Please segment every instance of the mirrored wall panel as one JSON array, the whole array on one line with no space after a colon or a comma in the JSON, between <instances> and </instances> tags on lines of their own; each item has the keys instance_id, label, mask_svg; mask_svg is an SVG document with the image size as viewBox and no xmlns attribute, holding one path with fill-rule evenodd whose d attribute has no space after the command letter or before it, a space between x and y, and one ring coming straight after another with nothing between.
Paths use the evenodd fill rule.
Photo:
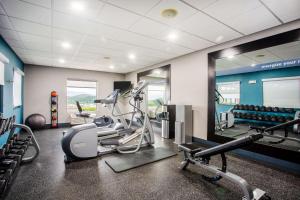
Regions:
<instances>
[{"instance_id":1,"label":"mirrored wall panel","mask_svg":"<svg viewBox=\"0 0 300 200\"><path fill-rule=\"evenodd\" d=\"M140 80L146 80L149 82L148 91L147 89L148 113L149 115L152 120L156 120L159 113L161 113L163 105L167 104L170 100L170 93L169 70L170 70L168 66L163 67L151 70L138 74L139 81Z\"/></svg>"},{"instance_id":2,"label":"mirrored wall panel","mask_svg":"<svg viewBox=\"0 0 300 200\"><path fill-rule=\"evenodd\" d=\"M215 61L216 72L215 83L216 81L215 100L215 134L234 139L242 137L256 132L264 128L276 125L296 119L300 117L300 41L293 42L284 44L237 55L229 55L226 57ZM285 130L279 130L270 133L257 143L289 150L300 152L300 130L299 125L294 125Z\"/></svg>"}]
</instances>

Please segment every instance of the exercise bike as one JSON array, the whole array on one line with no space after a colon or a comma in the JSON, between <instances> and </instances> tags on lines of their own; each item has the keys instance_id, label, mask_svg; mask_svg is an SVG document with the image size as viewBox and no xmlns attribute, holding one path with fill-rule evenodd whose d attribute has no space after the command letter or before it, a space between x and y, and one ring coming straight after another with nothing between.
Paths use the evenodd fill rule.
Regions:
<instances>
[{"instance_id":1,"label":"exercise bike","mask_svg":"<svg viewBox=\"0 0 300 200\"><path fill-rule=\"evenodd\" d=\"M128 113L120 113L118 107L113 105L116 105L118 95L111 95L111 97L104 100L100 100L96 102L108 104L107 105L112 106L112 116L117 117L121 117L125 120L122 116L129 114L132 114L131 122L129 126L131 126L134 116L141 125L141 127L131 133L126 133L123 137L107 138L98 138L99 134L102 136L106 134L105 128L101 131L97 133L98 129L95 124L85 124L73 127L65 133L62 139L62 148L65 153L65 161L66 163L77 160L92 158L113 152L126 153L134 153L140 150L142 147L154 144L154 135L147 112L141 108L140 104L143 102L145 104L142 106L145 110L147 107L147 101L145 91L149 83L145 81L140 81L135 88L132 89L129 101L129 104L133 107L133 111ZM136 144L133 140L137 140ZM129 144L130 142L135 144Z\"/></svg>"}]
</instances>

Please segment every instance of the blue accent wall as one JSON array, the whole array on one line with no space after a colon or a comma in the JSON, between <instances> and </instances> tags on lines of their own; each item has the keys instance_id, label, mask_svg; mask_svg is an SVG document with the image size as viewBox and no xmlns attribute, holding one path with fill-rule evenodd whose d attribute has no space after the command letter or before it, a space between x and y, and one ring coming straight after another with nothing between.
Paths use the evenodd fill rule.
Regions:
<instances>
[{"instance_id":1,"label":"blue accent wall","mask_svg":"<svg viewBox=\"0 0 300 200\"><path fill-rule=\"evenodd\" d=\"M219 76L216 77L216 81L217 83L221 82L225 82L240 81L240 104L244 104L263 105L263 90L262 79L273 78L285 77L300 76L300 65L295 67L284 68L278 69L265 71L261 71L248 73L238 74ZM229 110L232 106L224 105L217 105L217 112L221 112ZM248 81L251 80L256 80L256 84L249 84Z\"/></svg>"},{"instance_id":2,"label":"blue accent wall","mask_svg":"<svg viewBox=\"0 0 300 200\"><path fill-rule=\"evenodd\" d=\"M10 47L0 35L0 52L9 59L9 63L5 65L5 75L4 73L5 80L5 84L4 86L0 86L0 112L2 112L4 117L10 117L14 115L16 116L16 122L18 123L22 123L23 121L23 104L22 102L22 106L16 107L14 109L13 102L13 86L12 82L7 82L13 80L13 70L14 68L18 68L22 71L24 71L24 65L22 61L21 60ZM4 135L0 136L0 147L1 147L6 143L8 135L8 133L4 134ZM24 88L24 80L23 78L22 83L22 84ZM23 98L23 94L22 95L22 100ZM24 90L23 88L22 94Z\"/></svg>"}]
</instances>

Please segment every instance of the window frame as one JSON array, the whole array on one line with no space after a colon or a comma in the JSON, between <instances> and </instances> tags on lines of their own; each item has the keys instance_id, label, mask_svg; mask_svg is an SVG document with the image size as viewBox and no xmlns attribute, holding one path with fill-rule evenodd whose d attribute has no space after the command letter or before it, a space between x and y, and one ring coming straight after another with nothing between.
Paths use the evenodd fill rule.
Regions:
<instances>
[{"instance_id":1,"label":"window frame","mask_svg":"<svg viewBox=\"0 0 300 200\"><path fill-rule=\"evenodd\" d=\"M23 82L24 72L17 68L13 68L13 79L12 83L13 97L13 107L14 109L19 107L23 106L23 84L24 84ZM20 77L20 92L18 93L19 97L18 98L19 104L14 104L16 103L15 101L15 97L16 93L15 89L16 85L15 87L16 80L15 79L15 74L18 74Z\"/></svg>"},{"instance_id":2,"label":"window frame","mask_svg":"<svg viewBox=\"0 0 300 200\"><path fill-rule=\"evenodd\" d=\"M224 100L224 102L219 103L219 105L227 105L231 106L236 104L240 104L241 94L241 81L230 81L228 82L218 82L216 83L218 92L223 96ZM229 85L232 84L238 84L239 92L239 102L237 103L225 103L225 98L224 97L222 93L219 89L220 84L221 85L225 86L223 85Z\"/></svg>"},{"instance_id":3,"label":"window frame","mask_svg":"<svg viewBox=\"0 0 300 200\"><path fill-rule=\"evenodd\" d=\"M73 113L68 112L68 87L77 88L95 88L96 90L96 100L98 97L98 82L97 80L93 80L79 79L68 78L66 81L66 112L69 114L75 114ZM68 81L75 81L90 82L94 82L96 83L96 87L80 87L72 86L68 86ZM98 104L95 104L96 108L95 112L92 114L97 114L98 110Z\"/></svg>"}]
</instances>

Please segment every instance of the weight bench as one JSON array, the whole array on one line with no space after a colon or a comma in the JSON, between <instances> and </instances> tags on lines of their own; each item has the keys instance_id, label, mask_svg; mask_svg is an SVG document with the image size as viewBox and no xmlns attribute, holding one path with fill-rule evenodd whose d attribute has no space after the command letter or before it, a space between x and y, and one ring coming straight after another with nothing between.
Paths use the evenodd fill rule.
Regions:
<instances>
[{"instance_id":1,"label":"weight bench","mask_svg":"<svg viewBox=\"0 0 300 200\"><path fill-rule=\"evenodd\" d=\"M184 155L184 159L181 163L180 169L185 170L189 164L193 164L198 166L216 175L212 176L214 177L210 177L203 175L202 177L206 180L211 182L215 182L223 178L238 185L242 190L244 195L243 200L255 200L270 199L263 190L256 188L253 189L247 182L246 180L234 174L227 171L227 162L225 154L226 152L246 146L262 138L264 136L260 133L247 136L213 147L205 150L203 150L194 144L185 144L179 145L179 149L183 150ZM210 157L221 154L222 164L221 168L209 164Z\"/></svg>"}]
</instances>

